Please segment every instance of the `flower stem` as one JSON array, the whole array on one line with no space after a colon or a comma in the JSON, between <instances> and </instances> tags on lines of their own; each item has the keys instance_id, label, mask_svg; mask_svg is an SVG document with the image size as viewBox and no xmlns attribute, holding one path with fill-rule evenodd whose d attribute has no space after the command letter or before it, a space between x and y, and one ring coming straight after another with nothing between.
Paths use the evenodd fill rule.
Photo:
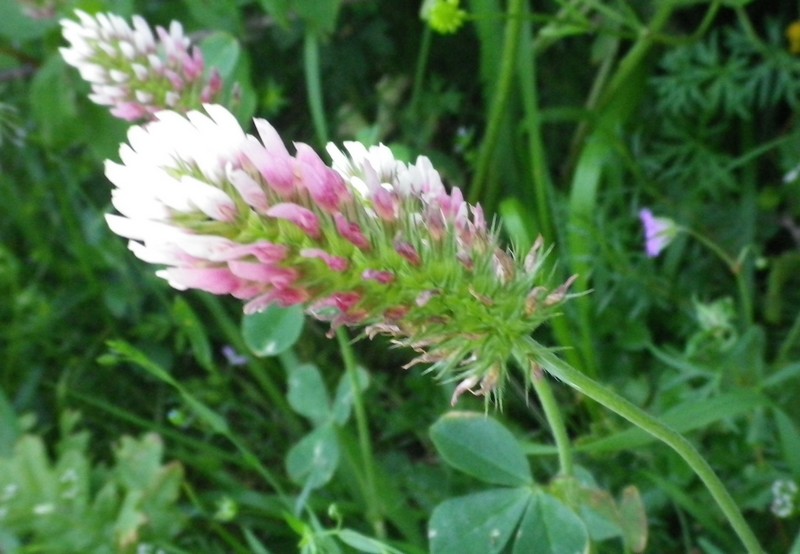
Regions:
<instances>
[{"instance_id":1,"label":"flower stem","mask_svg":"<svg viewBox=\"0 0 800 554\"><path fill-rule=\"evenodd\" d=\"M517 54L519 47L519 39L523 22L522 9L524 2L520 0L509 0L501 65L497 84L490 108L486 130L476 165L475 173L470 186L470 199L473 203L480 197L492 163L494 151L498 140L506 107L511 90L514 76L517 69Z\"/></svg>"},{"instance_id":2,"label":"flower stem","mask_svg":"<svg viewBox=\"0 0 800 554\"><path fill-rule=\"evenodd\" d=\"M417 114L418 104L424 81L425 73L430 53L430 48L432 40L432 31L429 25L425 25L420 49L418 56L412 93L409 105L409 111L414 118Z\"/></svg>"},{"instance_id":3,"label":"flower stem","mask_svg":"<svg viewBox=\"0 0 800 554\"><path fill-rule=\"evenodd\" d=\"M706 236L688 227L679 227L706 247L723 261L735 279L740 297L741 306L744 323L747 327L752 324L752 316L753 310L750 291L742 271L742 266L747 250L745 249L738 259L734 259L717 244Z\"/></svg>"},{"instance_id":4,"label":"flower stem","mask_svg":"<svg viewBox=\"0 0 800 554\"><path fill-rule=\"evenodd\" d=\"M323 146L328 142L328 131L325 116L324 105L322 93L319 58L319 38L315 31L308 29L306 31L304 45L304 64L306 85L309 105L318 142Z\"/></svg>"},{"instance_id":5,"label":"flower stem","mask_svg":"<svg viewBox=\"0 0 800 554\"><path fill-rule=\"evenodd\" d=\"M582 393L650 434L670 447L684 460L703 482L719 506L749 554L765 554L763 549L725 486L708 463L687 439L654 417L574 368L559 358L549 350L532 339L528 339L532 362L539 364L549 373L555 377L564 381Z\"/></svg>"},{"instance_id":6,"label":"flower stem","mask_svg":"<svg viewBox=\"0 0 800 554\"><path fill-rule=\"evenodd\" d=\"M531 381L542 406L545 416L551 429L558 453L561 476L569 477L573 475L573 458L569 439L561 413L545 374L537 363L532 363L531 368Z\"/></svg>"},{"instance_id":7,"label":"flower stem","mask_svg":"<svg viewBox=\"0 0 800 554\"><path fill-rule=\"evenodd\" d=\"M380 502L377 495L375 472L375 466L366 413L359 383L358 372L352 347L346 332L340 327L336 333L337 339L345 368L350 378L353 392L353 402L362 461L364 469L365 488L364 495L367 508L367 517L371 522L376 536L380 539L386 538L386 532L385 523L381 514Z\"/></svg>"}]
</instances>

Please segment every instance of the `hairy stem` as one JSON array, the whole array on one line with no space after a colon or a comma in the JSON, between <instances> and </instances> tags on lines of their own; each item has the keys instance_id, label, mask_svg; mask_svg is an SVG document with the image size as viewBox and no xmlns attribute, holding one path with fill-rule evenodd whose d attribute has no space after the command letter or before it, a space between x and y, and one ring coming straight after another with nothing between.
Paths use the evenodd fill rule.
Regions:
<instances>
[{"instance_id":1,"label":"hairy stem","mask_svg":"<svg viewBox=\"0 0 800 554\"><path fill-rule=\"evenodd\" d=\"M725 486L708 463L688 440L680 434L654 417L574 368L559 358L549 350L532 339L529 339L530 356L533 362L540 365L553 376L564 381L588 397L642 429L674 450L690 467L702 481L724 514L749 554L765 554L763 549Z\"/></svg>"}]
</instances>

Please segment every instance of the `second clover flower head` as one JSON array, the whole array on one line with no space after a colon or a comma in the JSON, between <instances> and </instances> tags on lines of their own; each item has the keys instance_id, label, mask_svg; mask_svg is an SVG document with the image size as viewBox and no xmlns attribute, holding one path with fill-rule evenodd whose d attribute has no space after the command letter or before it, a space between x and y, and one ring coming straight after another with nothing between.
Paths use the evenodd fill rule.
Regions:
<instances>
[{"instance_id":1,"label":"second clover flower head","mask_svg":"<svg viewBox=\"0 0 800 554\"><path fill-rule=\"evenodd\" d=\"M257 312L274 303L281 306L304 305L311 316L330 323L332 330L342 325L363 327L365 336L388 335L395 344L413 349L418 355L409 365L425 363L442 376L462 382L457 392L473 389L485 394L502 385L505 366L515 344L553 315L568 295L570 280L552 290L543 284L541 240L523 260L499 247L496 235L487 226L481 207L468 205L457 188L448 193L427 157L410 164L396 160L387 147L345 143L344 150L328 145L333 164L329 167L308 145L298 144L292 156L274 128L264 120L254 122L260 138L245 133L232 115L222 106L207 105L204 112L161 112L147 126L133 127L120 151L121 163L107 161L106 175L116 185L111 198L120 215L106 216L112 231L130 240L130 249L141 259L164 267L156 273L177 289L195 289L242 298L246 312Z\"/></svg>"},{"instance_id":2,"label":"second clover flower head","mask_svg":"<svg viewBox=\"0 0 800 554\"><path fill-rule=\"evenodd\" d=\"M156 26L155 33L141 16L133 16L132 25L118 15L107 13L91 15L76 9L78 21L66 19L61 21L63 35L71 46L59 49L65 61L79 70L82 78L92 85L90 99L97 104L109 107L113 116L130 121L150 119L157 110L168 109L185 112L217 99L222 88L222 81L216 69L207 74L202 53L184 33L180 23L172 21L168 29Z\"/></svg>"}]
</instances>

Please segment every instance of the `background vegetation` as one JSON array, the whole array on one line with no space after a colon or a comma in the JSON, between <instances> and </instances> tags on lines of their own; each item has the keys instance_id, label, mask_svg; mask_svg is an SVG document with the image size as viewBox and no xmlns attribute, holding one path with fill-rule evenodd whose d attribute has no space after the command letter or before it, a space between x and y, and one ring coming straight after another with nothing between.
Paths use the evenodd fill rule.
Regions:
<instances>
[{"instance_id":1,"label":"background vegetation","mask_svg":"<svg viewBox=\"0 0 800 554\"><path fill-rule=\"evenodd\" d=\"M108 229L102 216L111 210L102 160L114 158L128 126L87 100L88 86L60 57L60 20L74 9L143 15L153 26L179 19L226 81L228 101L245 126L253 115L269 119L287 140L385 142L401 157L429 156L451 185L459 185L497 221L506 240L524 252L539 233L552 245L563 276L579 273L577 288L592 292L568 304L562 318L540 338L580 369L689 435L726 483L768 552L800 552L796 484L800 479L800 286L800 166L798 6L794 3L743 0L635 2L470 0L461 6L467 17L453 33L439 34L420 18L419 3L378 0L105 0L0 1L0 444L0 552L335 552L428 551L427 524L438 505L498 483L461 469L433 425L446 425L451 389L419 371L400 369L410 356L380 340L349 343L325 338L326 328L293 311L269 313L243 332L240 302L171 290ZM732 553L741 548L700 483L678 457L574 392L554 384L585 481L636 511L635 490L647 513L647 552ZM531 472L519 478L548 484L558 468L543 414L520 386L509 388L503 411L491 413L525 455ZM686 228L658 259L646 257L638 211L646 206ZM591 524L592 552L640 551L644 524L629 529L612 526L606 537ZM484 412L483 399L461 398L457 409ZM324 460L312 458L313 445L323 448Z\"/></svg>"}]
</instances>

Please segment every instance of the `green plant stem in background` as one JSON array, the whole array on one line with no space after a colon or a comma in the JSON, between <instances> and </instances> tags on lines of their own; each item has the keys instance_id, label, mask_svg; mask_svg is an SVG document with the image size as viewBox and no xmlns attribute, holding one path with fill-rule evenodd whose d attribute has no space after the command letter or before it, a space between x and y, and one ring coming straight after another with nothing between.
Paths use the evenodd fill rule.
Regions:
<instances>
[{"instance_id":1,"label":"green plant stem in background","mask_svg":"<svg viewBox=\"0 0 800 554\"><path fill-rule=\"evenodd\" d=\"M543 369L534 363L531 367L531 382L538 397L555 441L558 454L561 476L571 477L574 471L572 451L562 415Z\"/></svg>"},{"instance_id":2,"label":"green plant stem in background","mask_svg":"<svg viewBox=\"0 0 800 554\"><path fill-rule=\"evenodd\" d=\"M308 101L317 139L320 145L324 147L329 139L322 93L319 57L319 37L315 31L307 29L304 42L304 67Z\"/></svg>"},{"instance_id":3,"label":"green plant stem in background","mask_svg":"<svg viewBox=\"0 0 800 554\"><path fill-rule=\"evenodd\" d=\"M525 117L525 125L528 142L528 155L530 159L530 175L535 201L538 229L539 233L550 243L556 241L556 231L552 220L553 206L553 186L548 170L549 166L542 136L541 113L539 106L536 66L537 61L532 47L528 46L530 30L526 27L523 33L523 44L520 49L519 56L518 71L521 96Z\"/></svg>"},{"instance_id":4,"label":"green plant stem in background","mask_svg":"<svg viewBox=\"0 0 800 554\"><path fill-rule=\"evenodd\" d=\"M738 259L734 259L717 244L704 235L688 227L679 227L679 229L690 235L720 258L734 277L739 293L741 305L741 309L745 326L751 326L753 319L753 307L749 288L742 270L742 265L747 254L747 247L743 250Z\"/></svg>"},{"instance_id":5,"label":"green plant stem in background","mask_svg":"<svg viewBox=\"0 0 800 554\"><path fill-rule=\"evenodd\" d=\"M424 25L423 34L420 49L418 56L411 98L409 104L409 110L413 117L417 115L418 103L424 81L425 73L428 63L430 52L430 48L432 40L432 28L428 25Z\"/></svg>"},{"instance_id":6,"label":"green plant stem in background","mask_svg":"<svg viewBox=\"0 0 800 554\"><path fill-rule=\"evenodd\" d=\"M336 334L345 368L350 377L353 394L353 403L365 480L364 495L367 506L367 516L372 524L376 537L386 539L386 529L382 514L381 506L376 487L375 464L370 437L367 417L358 377L358 371L353 350L345 329L339 328Z\"/></svg>"},{"instance_id":7,"label":"green plant stem in background","mask_svg":"<svg viewBox=\"0 0 800 554\"><path fill-rule=\"evenodd\" d=\"M511 90L517 66L516 60L519 47L519 40L523 23L522 10L524 4L523 0L509 0L502 58L497 87L490 106L485 135L480 148L474 176L470 185L469 198L471 203L476 203L481 197L492 162L493 156L500 133L505 110Z\"/></svg>"},{"instance_id":8,"label":"green plant stem in background","mask_svg":"<svg viewBox=\"0 0 800 554\"><path fill-rule=\"evenodd\" d=\"M687 439L654 417L574 368L562 360L549 350L532 339L529 339L530 358L533 362L541 365L548 373L572 386L588 397L642 429L674 450L690 467L703 482L747 550L748 554L765 554L763 550L732 497L712 468Z\"/></svg>"}]
</instances>

